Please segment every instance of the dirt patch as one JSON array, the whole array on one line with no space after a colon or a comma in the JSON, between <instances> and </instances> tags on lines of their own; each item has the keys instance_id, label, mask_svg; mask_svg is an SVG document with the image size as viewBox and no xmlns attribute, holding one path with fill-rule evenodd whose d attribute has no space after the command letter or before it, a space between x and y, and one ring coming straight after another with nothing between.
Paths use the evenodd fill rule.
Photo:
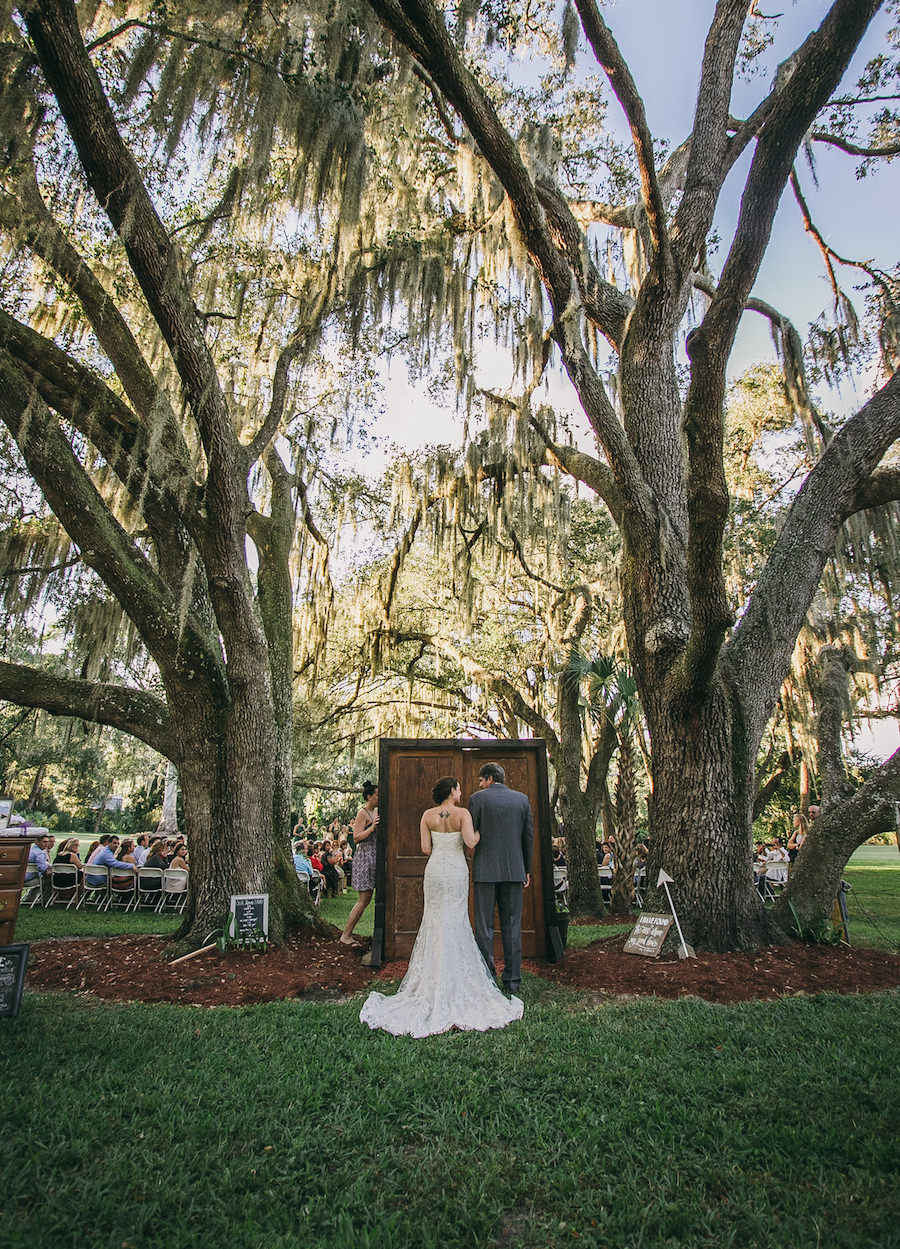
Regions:
<instances>
[{"instance_id":1,"label":"dirt patch","mask_svg":"<svg viewBox=\"0 0 900 1249\"><path fill-rule=\"evenodd\" d=\"M337 942L337 929L333 939L312 934L297 935L286 947L259 954L210 952L171 967L163 959L169 943L165 938L135 937L47 940L32 943L27 976L28 987L91 993L107 999L204 1005L245 1005L292 998L309 1000L338 999L364 989L374 979L398 979L406 972L406 962L393 962L374 972L360 963L363 947L348 948ZM593 996L654 995L669 998L691 995L722 1003L799 994L868 992L900 986L900 955L873 950L789 944L752 953L723 955L703 954L692 961L663 956L656 960L623 953L624 935L571 951L559 965L525 960L525 970Z\"/></svg>"},{"instance_id":2,"label":"dirt patch","mask_svg":"<svg viewBox=\"0 0 900 1249\"><path fill-rule=\"evenodd\" d=\"M170 967L164 957L171 939L133 936L32 942L26 980L30 987L88 992L107 999L206 1005L245 1005L292 998L319 999L340 998L364 988L372 978L371 970L361 965L362 946L350 948L339 943L336 939L310 934L293 939L286 947L261 954L211 951Z\"/></svg>"},{"instance_id":3,"label":"dirt patch","mask_svg":"<svg viewBox=\"0 0 900 1249\"><path fill-rule=\"evenodd\" d=\"M620 935L569 953L561 963L540 969L543 976L573 988L614 995L655 995L668 998L692 995L711 1001L725 1003L798 994L870 992L900 986L900 955L876 950L811 945L795 942L747 953L719 954L700 953L697 958L681 960L675 955L654 959L622 952L628 935Z\"/></svg>"}]
</instances>

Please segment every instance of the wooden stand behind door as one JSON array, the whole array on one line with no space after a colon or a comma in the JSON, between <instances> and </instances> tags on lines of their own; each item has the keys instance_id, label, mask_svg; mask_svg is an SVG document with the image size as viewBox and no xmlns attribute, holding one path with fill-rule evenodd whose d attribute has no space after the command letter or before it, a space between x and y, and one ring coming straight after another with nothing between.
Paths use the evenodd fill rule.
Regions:
<instances>
[{"instance_id":1,"label":"wooden stand behind door","mask_svg":"<svg viewBox=\"0 0 900 1249\"><path fill-rule=\"evenodd\" d=\"M523 897L522 946L523 957L558 958L562 952L552 940L547 911L552 911L552 858L550 836L546 754L543 740L501 741L382 739L380 746L379 787L379 827L375 927L372 962L377 967L384 961L409 958L423 913L423 877L427 859L421 852L419 826L423 810L432 805L431 790L438 779L450 775L460 780L463 806L477 789L478 770L487 762L498 762L505 768L508 787L524 792L530 799L535 825L535 843L530 884ZM498 927L495 954L503 956ZM472 897L470 888L470 918L472 914Z\"/></svg>"}]
</instances>

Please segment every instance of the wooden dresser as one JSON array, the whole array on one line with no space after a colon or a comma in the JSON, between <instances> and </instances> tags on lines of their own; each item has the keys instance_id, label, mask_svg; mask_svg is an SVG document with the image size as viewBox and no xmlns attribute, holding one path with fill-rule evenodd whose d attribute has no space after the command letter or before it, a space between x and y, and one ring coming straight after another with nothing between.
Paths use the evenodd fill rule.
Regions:
<instances>
[{"instance_id":1,"label":"wooden dresser","mask_svg":"<svg viewBox=\"0 0 900 1249\"><path fill-rule=\"evenodd\" d=\"M6 836L0 834L0 946L12 944L14 939L14 930L26 872L28 857L33 842L31 838Z\"/></svg>"}]
</instances>

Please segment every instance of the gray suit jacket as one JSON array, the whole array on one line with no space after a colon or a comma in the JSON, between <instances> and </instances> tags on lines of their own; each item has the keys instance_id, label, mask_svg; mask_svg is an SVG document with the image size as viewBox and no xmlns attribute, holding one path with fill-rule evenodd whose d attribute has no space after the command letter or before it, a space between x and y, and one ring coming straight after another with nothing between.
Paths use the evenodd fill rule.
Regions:
<instances>
[{"instance_id":1,"label":"gray suit jacket","mask_svg":"<svg viewBox=\"0 0 900 1249\"><path fill-rule=\"evenodd\" d=\"M526 875L530 873L533 847L533 819L530 804L526 795L495 782L489 786L473 794L468 805L474 827L482 835L473 856L473 881L478 882L524 882Z\"/></svg>"}]
</instances>

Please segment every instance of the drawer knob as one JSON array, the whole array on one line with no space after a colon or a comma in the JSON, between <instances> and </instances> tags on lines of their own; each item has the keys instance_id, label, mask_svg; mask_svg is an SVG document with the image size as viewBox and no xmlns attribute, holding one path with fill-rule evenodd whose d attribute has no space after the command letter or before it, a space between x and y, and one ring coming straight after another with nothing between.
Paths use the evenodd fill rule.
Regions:
<instances>
[{"instance_id":1,"label":"drawer knob","mask_svg":"<svg viewBox=\"0 0 900 1249\"><path fill-rule=\"evenodd\" d=\"M6 909L7 905L8 905L6 901L0 900L0 911Z\"/></svg>"}]
</instances>

